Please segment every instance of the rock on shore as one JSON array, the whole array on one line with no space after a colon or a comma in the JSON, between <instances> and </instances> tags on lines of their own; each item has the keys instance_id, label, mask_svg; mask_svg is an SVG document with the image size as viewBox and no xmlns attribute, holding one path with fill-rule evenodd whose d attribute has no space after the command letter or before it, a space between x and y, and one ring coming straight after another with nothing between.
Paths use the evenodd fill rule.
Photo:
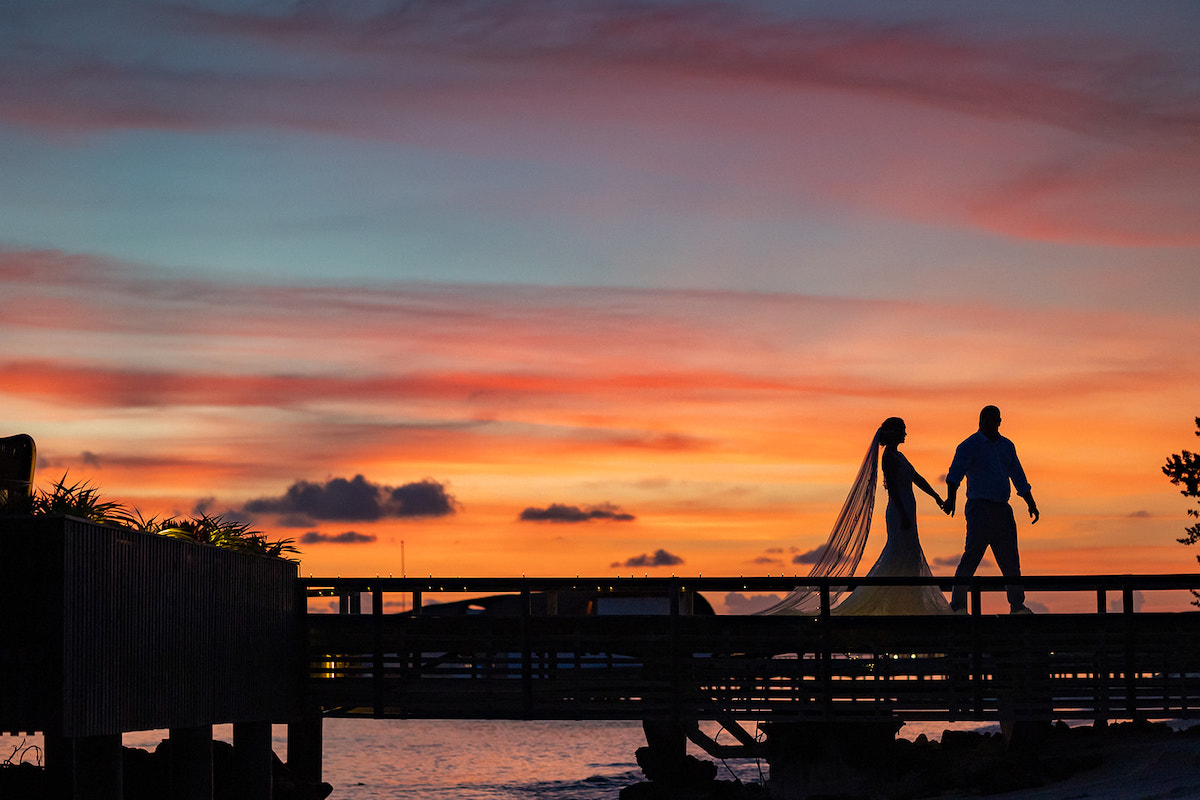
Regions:
<instances>
[{"instance_id":1,"label":"rock on shore","mask_svg":"<svg viewBox=\"0 0 1200 800\"><path fill-rule=\"evenodd\" d=\"M1005 800L1049 800L1067 796L1095 799L1150 796L1144 790L1153 782L1158 788L1153 796L1200 799L1200 725L1178 733L1165 723L1127 722L1100 726L1070 727L1061 722L1021 727L1007 736L1000 733L945 731L940 741L930 741L923 735L911 740L896 738L887 757L874 760L878 768L855 783L851 792L822 785L817 793L795 795L810 800L913 800L932 797L1004 796ZM622 789L620 800L761 800L779 796L779 788L715 780L716 764L689 756L683 762L663 763L647 748L638 751L638 762L648 780Z\"/></svg>"}]
</instances>

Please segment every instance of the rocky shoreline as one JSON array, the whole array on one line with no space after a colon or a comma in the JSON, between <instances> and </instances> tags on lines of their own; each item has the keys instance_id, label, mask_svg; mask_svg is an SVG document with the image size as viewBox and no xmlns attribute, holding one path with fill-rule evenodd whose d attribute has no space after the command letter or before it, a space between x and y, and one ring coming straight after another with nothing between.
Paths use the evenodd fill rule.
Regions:
<instances>
[{"instance_id":1,"label":"rocky shoreline","mask_svg":"<svg viewBox=\"0 0 1200 800\"><path fill-rule=\"evenodd\" d=\"M1098 726L1070 727L1061 722L1023 729L1020 736L1007 737L1000 733L945 731L940 741L931 741L923 735L913 740L896 738L889 753L875 754L868 769L861 770L850 788L844 780L839 788L817 778L805 800L917 800L921 798L988 796L1054 787L1075 777L1099 771L1133 752L1159 746L1183 753L1181 770L1200 768L1200 726L1177 732L1165 723L1127 722ZM671 767L658 763L644 747L638 760L648 781L626 787L620 793L620 800L765 800L772 795L767 786L716 780L717 764L692 757ZM1171 794L1175 797L1200 797L1200 788L1196 794ZM844 775L845 764L839 766L839 775ZM1096 796L1085 792L1077 797Z\"/></svg>"},{"instance_id":2,"label":"rocky shoreline","mask_svg":"<svg viewBox=\"0 0 1200 800\"><path fill-rule=\"evenodd\" d=\"M916 800L933 797L1006 796L1012 800L1059 797L1070 786L1072 797L1127 797L1122 787L1153 780L1165 781L1165 797L1200 797L1200 725L1178 732L1165 723L1129 722L1072 728L1060 722L1024 730L1019 737L987 732L944 731L940 740L895 738L889 753L875 754L852 786L816 782L804 800ZM768 800L772 794L766 785L718 779L718 764L690 756L664 763L648 748L640 748L636 756L646 780L620 789L619 800ZM152 751L124 748L125 800L160 800L167 795L169 740ZM5 763L0 766L0 798L7 800L43 800L46 796L44 768L35 763ZM276 757L274 777L276 800L324 800L333 792L329 783L311 784L296 780L292 771ZM234 787L232 745L218 740L214 742L214 800L240 800Z\"/></svg>"}]
</instances>

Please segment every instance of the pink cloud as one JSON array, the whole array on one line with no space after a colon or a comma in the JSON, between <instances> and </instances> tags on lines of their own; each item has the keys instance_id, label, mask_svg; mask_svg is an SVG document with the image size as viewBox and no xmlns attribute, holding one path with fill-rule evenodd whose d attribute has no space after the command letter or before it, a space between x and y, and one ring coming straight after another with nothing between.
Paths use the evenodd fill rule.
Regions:
<instances>
[{"instance_id":1,"label":"pink cloud","mask_svg":"<svg viewBox=\"0 0 1200 800\"><path fill-rule=\"evenodd\" d=\"M1127 150L1109 151L1082 158L1032 166L990 191L978 194L968 211L971 219L984 227L1028 239L1069 242L1093 242L1119 246L1156 246L1195 247L1200 244L1200 233L1192 223L1200 214L1200 200L1195 188L1200 184L1200 160L1193 151L1181 148L1173 152L1147 153Z\"/></svg>"},{"instance_id":2,"label":"pink cloud","mask_svg":"<svg viewBox=\"0 0 1200 800\"><path fill-rule=\"evenodd\" d=\"M29 48L9 57L0 102L10 121L80 131L120 129L209 130L234 126L265 126L388 141L482 156L610 165L628 175L617 190L530 193L526 208L597 216L628 213L630 193L686 213L698 205L716 214L776 214L780 208L895 214L927 223L972 226L1040 240L1151 245L1194 244L1196 162L1191 152L1200 120L1193 65L1120 31L1051 36L1042 30L979 37L945 20L899 25L880 19L800 19L757 12L732 3L652 4L411 2L366 12L331 3L312 3L289 15L173 9L127 13L122 21L142 39L181 43L146 59L127 56L116 35L105 46ZM702 190L666 193L645 175L685 182ZM482 187L474 202L496 203Z\"/></svg>"},{"instance_id":3,"label":"pink cloud","mask_svg":"<svg viewBox=\"0 0 1200 800\"><path fill-rule=\"evenodd\" d=\"M1189 142L1200 122L1200 103L1180 79L1191 66L1146 51L1147 45L1114 32L1107 39L1093 33L1051 40L1045 30L1031 30L1025 37L978 39L942 21L897 25L891 21L803 19L769 15L726 3L662 6L535 2L506 3L444 2L438 0L360 15L345 14L335 3L313 4L291 17L212 13L183 13L204 35L247 36L289 50L353 60L366 67L412 58L411 53L439 53L463 67L472 62L489 67L522 63L540 69L550 64L576 72L605 72L624 65L655 73L693 74L708 77L866 93L986 115L1028 118L1106 137L1147 133Z\"/></svg>"},{"instance_id":4,"label":"pink cloud","mask_svg":"<svg viewBox=\"0 0 1200 800\"><path fill-rule=\"evenodd\" d=\"M39 392L77 383L89 395L120 406L146 402L293 405L317 401L414 399L519 410L533 398L570 405L566 398L672 398L718 402L728 397L769 400L780 396L902 397L934 387L942 394L971 390L997 370L1012 370L1030 391L1055 383L1091 392L1121 381L1150 386L1181 371L1179 356L1158 348L1159 317L1125 314L827 299L790 295L474 286L402 285L387 289L296 288L172 279L130 266L54 253L0 252L3 324L35 332L5 353L15 391ZM38 330L76 336L76 356L59 347L53 360L38 356ZM95 339L88 332L120 337L125 350L100 347L85 361ZM988 362L961 366L956 348L986 350ZM924 354L917 364L906 363L911 351Z\"/></svg>"}]
</instances>

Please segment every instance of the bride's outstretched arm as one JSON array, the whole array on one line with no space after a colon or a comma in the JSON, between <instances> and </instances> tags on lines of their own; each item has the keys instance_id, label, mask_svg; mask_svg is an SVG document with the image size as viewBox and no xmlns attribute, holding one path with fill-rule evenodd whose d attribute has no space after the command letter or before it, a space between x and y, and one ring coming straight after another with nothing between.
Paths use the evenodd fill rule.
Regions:
<instances>
[{"instance_id":1,"label":"bride's outstretched arm","mask_svg":"<svg viewBox=\"0 0 1200 800\"><path fill-rule=\"evenodd\" d=\"M913 484L934 498L939 508L944 508L944 502L938 493L932 487L927 480L913 469Z\"/></svg>"}]
</instances>

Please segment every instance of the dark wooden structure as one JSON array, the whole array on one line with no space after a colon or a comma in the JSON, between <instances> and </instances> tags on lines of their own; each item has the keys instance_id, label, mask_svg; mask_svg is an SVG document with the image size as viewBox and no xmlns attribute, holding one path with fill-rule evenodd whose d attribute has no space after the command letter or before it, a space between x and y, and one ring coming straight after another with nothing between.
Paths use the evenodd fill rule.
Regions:
<instances>
[{"instance_id":1,"label":"dark wooden structure","mask_svg":"<svg viewBox=\"0 0 1200 800\"><path fill-rule=\"evenodd\" d=\"M248 751L260 784L244 796L270 797L270 724L295 720L302 688L303 597L297 592L297 564L65 517L9 517L0 519L0 681L0 728L8 732L45 732L46 766L61 784L60 796L120 798L120 735L126 731L170 729L173 759L192 796L203 797L206 764L211 798L211 725L234 722L236 739L257 743ZM74 765L81 765L90 777L70 788Z\"/></svg>"},{"instance_id":2,"label":"dark wooden structure","mask_svg":"<svg viewBox=\"0 0 1200 800\"><path fill-rule=\"evenodd\" d=\"M785 593L804 578L372 578L297 579L295 564L68 518L9 516L0 523L0 730L46 733L46 769L60 780L57 796L109 800L121 797L120 742L122 732L168 728L178 797L211 799L211 725L230 722L250 781L241 796L251 800L270 799L270 725L289 723L289 760L302 766L301 780L320 781L323 717L570 719L631 719L694 732L700 720L717 720L736 733L736 719L790 726L843 724L887 725L901 720L1041 721L1200 717L1200 612L1142 613L1135 605L1141 593L1179 592L1183 609L1200 575L1026 577L1027 591L1081 594L1095 611L1015 616L985 613L993 595L1002 599L1003 578L975 578L970 616L853 618L830 615L828 598L835 585L922 583L920 579L850 578L816 582L826 598L823 614L804 617L714 616L704 595ZM740 743L709 751L717 755L760 755L755 737L741 735ZM323 603L341 613L306 613L306 605Z\"/></svg>"},{"instance_id":3,"label":"dark wooden structure","mask_svg":"<svg viewBox=\"0 0 1200 800\"><path fill-rule=\"evenodd\" d=\"M1200 612L1140 613L1133 607L1137 593L1187 590L1200 584L1200 575L1148 576L1026 577L1026 590L1080 593L1096 602L1096 613L1000 615L982 613L984 594L1003 592L1003 579L976 578L972 589L974 613L968 616L898 617L769 617L686 614L689 593L738 591L756 593L788 591L797 579L304 579L310 597L338 597L340 614L309 614L309 697L326 715L425 718L726 720L732 718L793 722L888 720L1017 720L1200 717ZM638 595L671 598L664 614L550 614L561 599L582 592L598 598ZM489 613L485 602L449 616L436 604L423 604L431 594L511 592L521 599L502 614ZM398 596L413 599L410 612L385 614L385 605ZM837 583L915 584L921 579L838 579Z\"/></svg>"},{"instance_id":4,"label":"dark wooden structure","mask_svg":"<svg viewBox=\"0 0 1200 800\"><path fill-rule=\"evenodd\" d=\"M27 433L0 438L0 509L6 513L25 511L29 508L33 493L33 480L36 464L36 446L34 440Z\"/></svg>"}]
</instances>

